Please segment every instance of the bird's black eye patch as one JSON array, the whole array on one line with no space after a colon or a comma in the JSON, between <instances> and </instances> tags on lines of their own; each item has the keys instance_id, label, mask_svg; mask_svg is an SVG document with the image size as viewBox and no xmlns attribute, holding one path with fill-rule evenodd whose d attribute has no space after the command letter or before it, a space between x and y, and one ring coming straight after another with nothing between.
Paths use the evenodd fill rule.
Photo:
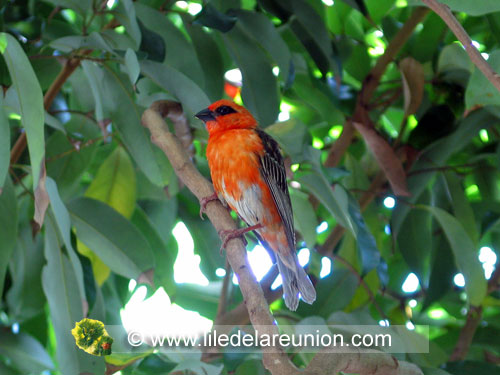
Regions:
<instances>
[{"instance_id":1,"label":"bird's black eye patch","mask_svg":"<svg viewBox=\"0 0 500 375\"><path fill-rule=\"evenodd\" d=\"M219 106L215 111L216 114L220 116L222 116L233 113L237 113L237 111L231 107L229 106Z\"/></svg>"}]
</instances>

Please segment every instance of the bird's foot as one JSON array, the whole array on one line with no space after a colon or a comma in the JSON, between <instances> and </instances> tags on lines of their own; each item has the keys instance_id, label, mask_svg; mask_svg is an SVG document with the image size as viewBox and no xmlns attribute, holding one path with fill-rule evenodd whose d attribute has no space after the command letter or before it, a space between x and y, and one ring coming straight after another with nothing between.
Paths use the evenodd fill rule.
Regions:
<instances>
[{"instance_id":1,"label":"bird's foot","mask_svg":"<svg viewBox=\"0 0 500 375\"><path fill-rule=\"evenodd\" d=\"M240 238L243 240L245 247L247 244L247 242L243 235L248 232L258 229L263 228L262 224L258 223L258 224L244 228L237 229L231 230L220 230L218 233L222 240L223 241L220 249L220 253L222 256L222 252L226 247L227 243L231 240L235 238Z\"/></svg>"},{"instance_id":2,"label":"bird's foot","mask_svg":"<svg viewBox=\"0 0 500 375\"><path fill-rule=\"evenodd\" d=\"M218 196L216 192L213 193L213 194L202 198L200 202L200 210L199 214L201 219L204 220L203 214L206 212L206 207L209 202L213 201L218 199Z\"/></svg>"}]
</instances>

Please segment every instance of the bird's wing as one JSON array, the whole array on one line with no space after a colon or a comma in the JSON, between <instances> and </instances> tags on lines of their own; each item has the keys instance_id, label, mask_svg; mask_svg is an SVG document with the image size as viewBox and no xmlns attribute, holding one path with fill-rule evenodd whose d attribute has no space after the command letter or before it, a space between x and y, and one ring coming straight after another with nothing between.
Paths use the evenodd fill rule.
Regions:
<instances>
[{"instance_id":1,"label":"bird's wing","mask_svg":"<svg viewBox=\"0 0 500 375\"><path fill-rule=\"evenodd\" d=\"M260 172L266 184L269 188L281 219L284 225L287 239L291 250L295 251L295 237L293 217L293 213L286 178L286 171L284 165L283 158L280 152L278 143L269 135L260 129L255 129L261 140L264 147L264 151L263 155L259 155L260 168Z\"/></svg>"}]
</instances>

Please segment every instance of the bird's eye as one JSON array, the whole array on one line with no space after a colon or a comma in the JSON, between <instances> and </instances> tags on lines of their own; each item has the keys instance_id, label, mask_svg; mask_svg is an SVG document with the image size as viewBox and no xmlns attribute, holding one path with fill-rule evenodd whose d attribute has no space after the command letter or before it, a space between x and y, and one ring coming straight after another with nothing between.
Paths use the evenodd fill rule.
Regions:
<instances>
[{"instance_id":1,"label":"bird's eye","mask_svg":"<svg viewBox=\"0 0 500 375\"><path fill-rule=\"evenodd\" d=\"M237 111L231 107L229 106L220 106L214 111L218 114L217 115L221 116L233 113L237 113Z\"/></svg>"}]
</instances>

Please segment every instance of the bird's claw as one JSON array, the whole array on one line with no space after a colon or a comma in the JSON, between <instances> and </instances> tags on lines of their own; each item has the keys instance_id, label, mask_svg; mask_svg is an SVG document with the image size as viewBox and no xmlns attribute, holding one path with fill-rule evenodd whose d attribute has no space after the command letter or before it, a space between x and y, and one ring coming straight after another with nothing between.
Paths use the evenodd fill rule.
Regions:
<instances>
[{"instance_id":1,"label":"bird's claw","mask_svg":"<svg viewBox=\"0 0 500 375\"><path fill-rule=\"evenodd\" d=\"M213 194L202 198L200 202L200 210L199 214L201 219L204 220L203 214L206 212L206 207L209 202L219 199L217 193L214 192Z\"/></svg>"},{"instance_id":2,"label":"bird's claw","mask_svg":"<svg viewBox=\"0 0 500 375\"><path fill-rule=\"evenodd\" d=\"M235 238L241 238L245 247L248 243L243 235L246 233L258 229L262 228L262 224L258 224L244 228L229 230L220 230L218 233L222 240L222 244L220 250L221 256L224 249L225 249L229 241Z\"/></svg>"}]
</instances>

